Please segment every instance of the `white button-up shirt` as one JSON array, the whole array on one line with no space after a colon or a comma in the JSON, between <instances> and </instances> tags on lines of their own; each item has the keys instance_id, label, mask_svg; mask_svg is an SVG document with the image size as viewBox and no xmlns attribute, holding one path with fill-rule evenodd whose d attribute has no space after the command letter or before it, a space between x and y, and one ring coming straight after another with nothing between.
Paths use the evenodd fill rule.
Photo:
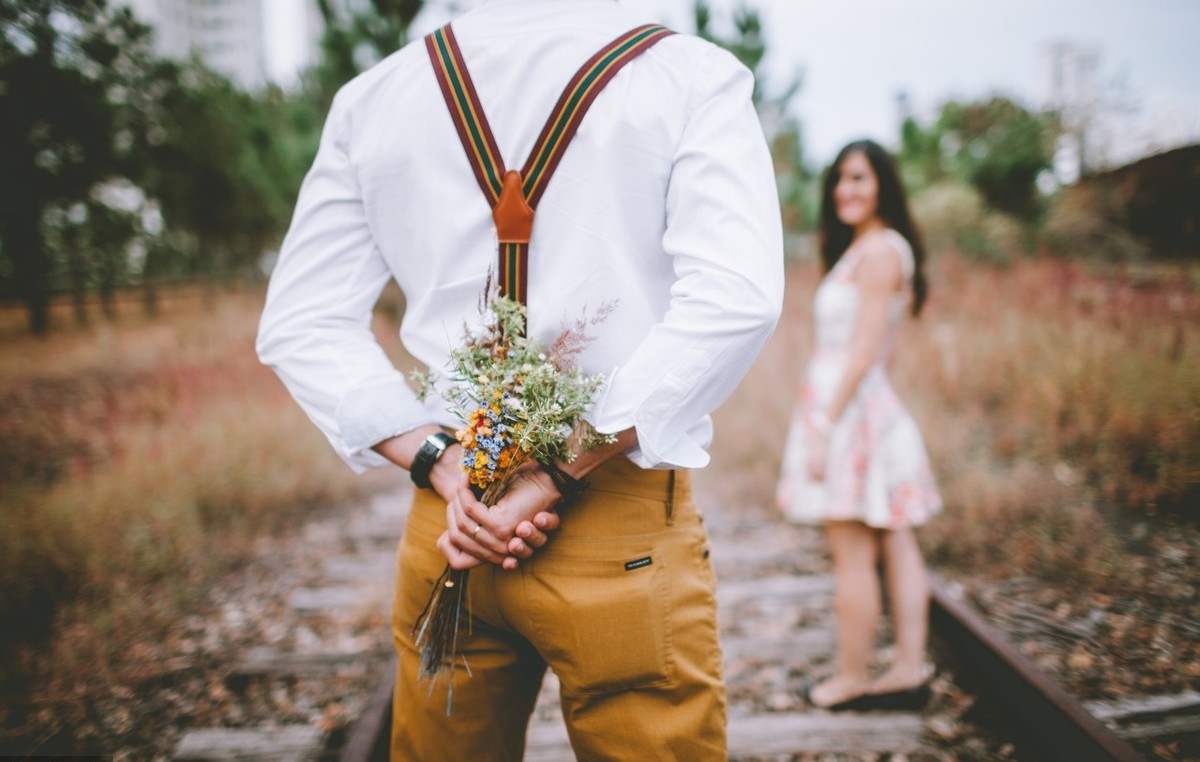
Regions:
<instances>
[{"instance_id":1,"label":"white button-up shirt","mask_svg":"<svg viewBox=\"0 0 1200 762\"><path fill-rule=\"evenodd\" d=\"M589 417L602 433L635 427L639 445L628 456L642 467L704 467L713 432L709 414L732 392L773 330L782 302L782 235L772 163L751 99L753 76L727 52L695 37L676 34L661 41L618 73L589 110L538 206L530 247L527 334L548 345L584 310L617 303L578 362L586 373L605 373L610 382ZM421 403L374 339L370 327L372 309L388 279L397 280L407 300L400 335L409 353L436 371L443 369L467 321L478 321L480 293L498 255L493 220L446 108L422 39L416 40L344 86L333 101L313 166L305 180L270 283L257 344L260 359L274 370L342 457L357 471L387 463L371 446L426 423L460 426L436 395ZM520 168L566 82L591 55L620 34L651 20L610 0L491 0L452 23L506 166Z\"/></svg>"}]
</instances>

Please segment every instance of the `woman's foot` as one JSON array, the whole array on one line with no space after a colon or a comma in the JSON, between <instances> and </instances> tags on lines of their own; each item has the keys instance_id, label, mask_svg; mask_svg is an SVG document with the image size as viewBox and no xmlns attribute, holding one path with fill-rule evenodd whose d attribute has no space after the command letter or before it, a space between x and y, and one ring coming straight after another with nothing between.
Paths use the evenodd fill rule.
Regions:
<instances>
[{"instance_id":1,"label":"woman's foot","mask_svg":"<svg viewBox=\"0 0 1200 762\"><path fill-rule=\"evenodd\" d=\"M915 711L921 709L931 699L931 691L929 683L930 673L923 667L909 668L894 666L871 683L865 701L871 708L898 711Z\"/></svg>"},{"instance_id":2,"label":"woman's foot","mask_svg":"<svg viewBox=\"0 0 1200 762\"><path fill-rule=\"evenodd\" d=\"M836 675L818 684L809 684L804 687L804 697L806 701L816 708L827 709L835 711L855 708L856 702L868 695L870 684L869 679L840 675Z\"/></svg>"},{"instance_id":3,"label":"woman's foot","mask_svg":"<svg viewBox=\"0 0 1200 762\"><path fill-rule=\"evenodd\" d=\"M872 694L886 694L906 691L918 688L928 682L930 675L928 670L922 665L894 665L885 672L870 682L867 691Z\"/></svg>"}]
</instances>

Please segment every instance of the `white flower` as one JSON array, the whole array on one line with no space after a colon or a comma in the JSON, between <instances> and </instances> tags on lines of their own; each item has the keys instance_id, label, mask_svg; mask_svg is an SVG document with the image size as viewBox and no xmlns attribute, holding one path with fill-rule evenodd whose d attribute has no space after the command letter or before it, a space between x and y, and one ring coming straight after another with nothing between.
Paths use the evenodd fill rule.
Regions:
<instances>
[{"instance_id":1,"label":"white flower","mask_svg":"<svg viewBox=\"0 0 1200 762\"><path fill-rule=\"evenodd\" d=\"M489 380L487 376L481 374L478 378L478 382L481 384L488 384Z\"/></svg>"}]
</instances>

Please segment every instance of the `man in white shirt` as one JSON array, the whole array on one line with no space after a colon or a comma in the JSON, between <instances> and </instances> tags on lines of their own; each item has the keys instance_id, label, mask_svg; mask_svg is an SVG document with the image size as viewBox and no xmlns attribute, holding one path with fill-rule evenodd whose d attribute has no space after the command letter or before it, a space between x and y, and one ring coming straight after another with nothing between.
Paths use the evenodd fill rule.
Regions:
<instances>
[{"instance_id":1,"label":"man in white shirt","mask_svg":"<svg viewBox=\"0 0 1200 762\"><path fill-rule=\"evenodd\" d=\"M707 539L690 495L686 469L706 466L712 431L709 415L733 390L773 330L782 302L782 235L771 161L751 100L753 76L728 53L694 37L671 34L613 75L584 118L538 205L528 261L528 334L548 344L586 307L616 304L578 361L584 373L606 372L610 381L589 420L618 440L558 468L592 484L559 513L560 484L544 471L530 470L492 510L476 502L458 465L462 449L436 435L461 426L436 396L419 402L370 333L371 310L387 280L395 278L407 298L400 334L409 353L436 370L443 367L465 321L477 320L480 292L497 259L494 219L458 136L423 41L409 45L344 86L333 102L317 157L304 185L271 282L257 349L344 460L357 471L392 463L412 470L418 489L401 544L393 628L399 654L392 750L394 759L521 759L528 717L547 664L562 682L564 718L580 759L724 759L725 698ZM598 50L647 19L611 0L492 0L453 21L453 30L501 156L513 164L528 156L565 83ZM455 672L452 716L445 716L445 686L419 686L411 627L444 563L471 569L472 628L462 648L468 668Z\"/></svg>"}]
</instances>

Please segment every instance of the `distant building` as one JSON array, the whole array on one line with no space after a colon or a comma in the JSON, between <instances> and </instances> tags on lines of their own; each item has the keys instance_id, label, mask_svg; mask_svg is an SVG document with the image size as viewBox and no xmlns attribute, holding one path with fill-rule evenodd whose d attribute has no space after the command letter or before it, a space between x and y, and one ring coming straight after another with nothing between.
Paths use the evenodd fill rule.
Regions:
<instances>
[{"instance_id":1,"label":"distant building","mask_svg":"<svg viewBox=\"0 0 1200 762\"><path fill-rule=\"evenodd\" d=\"M1060 114L1065 130L1058 142L1054 163L1054 174L1061 183L1071 184L1097 164L1097 158L1094 154L1097 128L1095 121L1100 109L1099 64L1101 51L1096 46L1079 44L1067 41L1058 41L1044 46L1041 59L1041 102L1043 107Z\"/></svg>"},{"instance_id":2,"label":"distant building","mask_svg":"<svg viewBox=\"0 0 1200 762\"><path fill-rule=\"evenodd\" d=\"M254 90L263 87L267 81L266 48L263 0L125 0L138 18L154 29L156 50L164 57L183 59L195 54L211 68L225 75L245 89Z\"/></svg>"},{"instance_id":3,"label":"distant building","mask_svg":"<svg viewBox=\"0 0 1200 762\"><path fill-rule=\"evenodd\" d=\"M1140 159L1197 142L1200 138L1200 128L1189 128L1185 112L1178 103L1162 98L1146 98L1131 90L1129 83L1116 79L1106 82L1101 79L1101 50L1097 46L1060 41L1046 45L1042 51L1042 73L1041 102L1043 107L1059 112L1063 121L1064 133L1059 142L1055 162L1055 174L1060 182L1070 184L1082 175L1126 165Z\"/></svg>"},{"instance_id":4,"label":"distant building","mask_svg":"<svg viewBox=\"0 0 1200 762\"><path fill-rule=\"evenodd\" d=\"M1065 41L1058 41L1044 46L1042 53L1042 102L1045 107L1066 112L1083 110L1093 107L1099 96L1099 71L1100 51L1098 47Z\"/></svg>"}]
</instances>

